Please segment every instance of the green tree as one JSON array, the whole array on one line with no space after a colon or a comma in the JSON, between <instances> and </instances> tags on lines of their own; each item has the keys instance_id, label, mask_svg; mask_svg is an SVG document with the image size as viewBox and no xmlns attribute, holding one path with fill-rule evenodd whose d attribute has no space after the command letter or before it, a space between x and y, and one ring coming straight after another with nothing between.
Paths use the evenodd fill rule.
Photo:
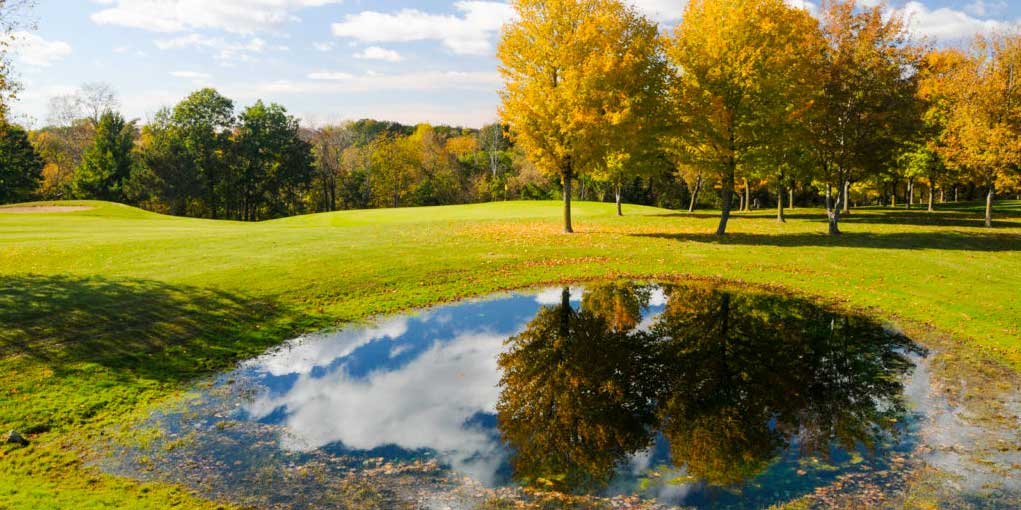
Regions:
<instances>
[{"instance_id":1,"label":"green tree","mask_svg":"<svg viewBox=\"0 0 1021 510\"><path fill-rule=\"evenodd\" d=\"M202 203L205 216L216 219L223 210L222 196L227 175L231 132L235 124L233 102L213 89L207 88L193 93L173 108L171 116L172 128L168 134L174 137L187 154L185 171L194 174L203 184L203 192Z\"/></svg>"},{"instance_id":2,"label":"green tree","mask_svg":"<svg viewBox=\"0 0 1021 510\"><path fill-rule=\"evenodd\" d=\"M33 198L42 180L42 171L45 163L35 150L31 143L25 130L18 126L7 124L0 119L0 203L10 203L27 201Z\"/></svg>"},{"instance_id":3,"label":"green tree","mask_svg":"<svg viewBox=\"0 0 1021 510\"><path fill-rule=\"evenodd\" d=\"M608 156L625 148L621 137L634 133L662 89L659 84L662 69L657 26L618 0L515 0L512 4L518 16L518 20L505 26L498 51L503 79L501 117L510 127L513 138L539 170L559 178L563 187L564 213L564 232L573 232L571 217L572 179L605 165Z\"/></svg>"},{"instance_id":4,"label":"green tree","mask_svg":"<svg viewBox=\"0 0 1021 510\"><path fill-rule=\"evenodd\" d=\"M228 200L235 201L236 217L249 221L301 213L304 196L308 191L312 177L312 159L311 146L299 137L299 120L287 114L286 109L277 104L266 105L260 100L239 115L235 138L234 183Z\"/></svg>"},{"instance_id":5,"label":"green tree","mask_svg":"<svg viewBox=\"0 0 1021 510\"><path fill-rule=\"evenodd\" d=\"M815 73L821 44L816 21L805 11L788 6L783 0L691 0L667 50L668 58L678 71L672 86L673 103L676 109L676 128L670 144L680 163L702 169L719 177L722 187L722 214L716 235L724 235L731 210L737 173L753 168L768 148L786 143L784 126L799 119L812 104L814 91L810 84Z\"/></svg>"},{"instance_id":6,"label":"green tree","mask_svg":"<svg viewBox=\"0 0 1021 510\"><path fill-rule=\"evenodd\" d=\"M127 122L120 114L108 111L101 115L96 127L93 143L85 152L81 164L72 179L72 192L75 197L116 201L123 201L125 197L123 187L125 182L130 176L133 164L133 151L136 129L133 122Z\"/></svg>"}]
</instances>

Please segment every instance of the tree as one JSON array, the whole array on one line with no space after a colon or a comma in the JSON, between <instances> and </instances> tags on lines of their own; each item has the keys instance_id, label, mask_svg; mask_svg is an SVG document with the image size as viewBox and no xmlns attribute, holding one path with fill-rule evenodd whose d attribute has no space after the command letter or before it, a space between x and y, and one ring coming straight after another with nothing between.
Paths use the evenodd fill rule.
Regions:
<instances>
[{"instance_id":1,"label":"tree","mask_svg":"<svg viewBox=\"0 0 1021 510\"><path fill-rule=\"evenodd\" d=\"M563 187L564 213L564 232L573 232L571 217L572 180L605 164L608 155L621 150L616 129L628 132L642 121L640 117L655 100L661 64L657 26L618 0L516 0L512 3L519 19L505 26L498 52L503 80L501 118L510 126L513 139L541 171L558 177Z\"/></svg>"},{"instance_id":2,"label":"tree","mask_svg":"<svg viewBox=\"0 0 1021 510\"><path fill-rule=\"evenodd\" d=\"M17 30L27 24L24 15L27 10L33 6L35 0L0 0L0 126L7 122L7 118L9 111L9 103L16 98L22 87L14 76L9 51L17 36Z\"/></svg>"},{"instance_id":3,"label":"tree","mask_svg":"<svg viewBox=\"0 0 1021 510\"><path fill-rule=\"evenodd\" d=\"M24 129L0 121L0 203L10 203L27 201L34 197L36 191L42 179L42 173L44 162L41 157L37 154Z\"/></svg>"},{"instance_id":4,"label":"tree","mask_svg":"<svg viewBox=\"0 0 1021 510\"><path fill-rule=\"evenodd\" d=\"M204 211L201 201L203 186L189 150L175 123L172 110L164 108L155 115L152 121L142 129L138 150L141 169L132 181L139 184L145 182L146 186L132 186L132 200L136 203L142 203L152 199L165 205L167 213L178 215L202 215Z\"/></svg>"},{"instance_id":5,"label":"tree","mask_svg":"<svg viewBox=\"0 0 1021 510\"><path fill-rule=\"evenodd\" d=\"M1021 35L1013 34L979 39L973 45L968 61L956 74L954 86L955 93L953 114L948 123L948 152L952 163L970 175L986 192L985 227L992 228L992 210L998 181L1004 181L1018 171L1021 154L1021 79L1017 78L1021 70Z\"/></svg>"},{"instance_id":6,"label":"tree","mask_svg":"<svg viewBox=\"0 0 1021 510\"><path fill-rule=\"evenodd\" d=\"M205 216L216 219L222 208L220 196L228 164L227 157L231 131L234 126L234 106L231 100L221 95L214 89L206 88L192 94L173 108L171 120L173 128L171 134L177 138L187 154L188 171L194 174L204 183L204 200Z\"/></svg>"},{"instance_id":7,"label":"tree","mask_svg":"<svg viewBox=\"0 0 1021 510\"><path fill-rule=\"evenodd\" d=\"M400 207L402 199L407 196L417 168L415 160L415 152L408 137L395 138L387 135L383 135L372 142L369 148L372 186L377 204L382 207Z\"/></svg>"},{"instance_id":8,"label":"tree","mask_svg":"<svg viewBox=\"0 0 1021 510\"><path fill-rule=\"evenodd\" d=\"M283 107L277 104L265 105L261 100L241 112L234 141L236 145L235 178L236 187L227 200L236 199L234 217L247 221L291 215L300 213L303 194L307 189L312 179L312 157L309 144L299 137L299 124L297 119L289 115Z\"/></svg>"},{"instance_id":9,"label":"tree","mask_svg":"<svg viewBox=\"0 0 1021 510\"><path fill-rule=\"evenodd\" d=\"M84 154L82 162L72 179L72 192L75 197L117 201L124 201L123 185L130 175L133 163L132 151L134 143L136 129L133 122L127 122L119 114L108 111L102 114L96 126L94 141Z\"/></svg>"},{"instance_id":10,"label":"tree","mask_svg":"<svg viewBox=\"0 0 1021 510\"><path fill-rule=\"evenodd\" d=\"M722 187L722 213L716 235L724 235L731 211L736 175L742 169L754 166L767 148L785 143L781 126L797 121L812 104L814 92L809 86L818 60L820 44L817 23L806 11L787 6L782 0L692 0L667 49L668 58L678 71L671 85L676 122L670 145L682 164L693 166L719 177Z\"/></svg>"},{"instance_id":11,"label":"tree","mask_svg":"<svg viewBox=\"0 0 1021 510\"><path fill-rule=\"evenodd\" d=\"M819 179L825 183L828 230L831 235L839 234L840 209L849 210L848 194L851 184L881 170L887 162L892 161L918 120L915 105L917 78L918 49L911 45L904 20L899 14L887 12L881 4L871 7L859 6L856 0L826 2L821 13L823 32L827 42L824 67L824 88L813 117L813 130L816 134L814 151L819 165Z\"/></svg>"},{"instance_id":12,"label":"tree","mask_svg":"<svg viewBox=\"0 0 1021 510\"><path fill-rule=\"evenodd\" d=\"M312 150L315 160L316 179L320 189L320 211L332 211L337 210L337 194L338 182L342 178L344 170L343 159L344 152L353 144L353 134L346 124L341 126L326 126L315 130L311 137Z\"/></svg>"}]
</instances>

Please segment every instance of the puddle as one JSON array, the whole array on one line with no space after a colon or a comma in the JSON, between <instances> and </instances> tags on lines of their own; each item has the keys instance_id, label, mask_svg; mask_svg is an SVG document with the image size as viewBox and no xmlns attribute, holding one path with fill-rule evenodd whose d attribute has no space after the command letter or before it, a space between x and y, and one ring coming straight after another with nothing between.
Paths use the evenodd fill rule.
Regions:
<instances>
[{"instance_id":1,"label":"puddle","mask_svg":"<svg viewBox=\"0 0 1021 510\"><path fill-rule=\"evenodd\" d=\"M923 467L975 481L976 473L940 443L967 441L972 429L956 423L958 412L930 384L930 357L906 337L863 316L839 314L805 300L761 292L691 285L606 284L505 294L381 320L374 324L300 338L204 383L176 404L157 411L134 432L137 441L116 447L99 463L107 471L136 478L182 483L211 498L268 508L509 508L515 506L601 508L767 508L798 500L800 507L833 507L836 500L854 506L881 506L901 498ZM997 490L1000 497L1014 498L1018 489L1007 484L1021 451L1004 451L998 465L1007 466L967 491Z\"/></svg>"}]
</instances>

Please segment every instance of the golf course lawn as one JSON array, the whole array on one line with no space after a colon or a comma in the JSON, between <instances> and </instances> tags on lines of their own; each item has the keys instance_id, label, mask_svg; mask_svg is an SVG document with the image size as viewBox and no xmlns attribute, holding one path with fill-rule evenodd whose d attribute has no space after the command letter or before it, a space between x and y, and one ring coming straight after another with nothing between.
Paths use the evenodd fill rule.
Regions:
<instances>
[{"instance_id":1,"label":"golf course lawn","mask_svg":"<svg viewBox=\"0 0 1021 510\"><path fill-rule=\"evenodd\" d=\"M251 224L170 217L105 202L60 202L46 205L84 206L74 210L0 212L0 432L16 429L32 439L30 447L0 446L0 509L211 508L179 486L139 483L102 474L83 459L84 446L185 388L187 383L299 334L373 316L500 290L600 278L668 279L690 276L773 286L848 308L870 308L878 316L898 323L931 326L958 339L962 350L1021 369L1021 202L997 202L995 230L982 228L979 204L945 205L933 214L923 210L857 209L842 222L843 236L827 237L824 211L795 208L781 225L772 210L735 214L724 239L713 236L718 212L679 213L650 207L624 206L625 217L616 217L613 203L574 203L576 235L562 235L559 202L525 202L327 213Z\"/></svg>"}]
</instances>

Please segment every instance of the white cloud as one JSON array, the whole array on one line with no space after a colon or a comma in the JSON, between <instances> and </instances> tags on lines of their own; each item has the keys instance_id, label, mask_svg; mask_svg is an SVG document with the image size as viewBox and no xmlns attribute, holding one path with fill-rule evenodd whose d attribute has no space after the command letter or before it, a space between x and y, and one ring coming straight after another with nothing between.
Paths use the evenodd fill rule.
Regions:
<instances>
[{"instance_id":1,"label":"white cloud","mask_svg":"<svg viewBox=\"0 0 1021 510\"><path fill-rule=\"evenodd\" d=\"M962 11L946 7L933 10L918 1L910 1L897 11L907 17L910 31L917 37L926 37L937 40L961 40L973 37L977 34L986 34L998 31L1003 31L1017 26L1017 23L986 19L978 19Z\"/></svg>"},{"instance_id":2,"label":"white cloud","mask_svg":"<svg viewBox=\"0 0 1021 510\"><path fill-rule=\"evenodd\" d=\"M319 51L324 52L328 52L334 49L334 44L331 42L323 42L321 43L313 43L313 48Z\"/></svg>"},{"instance_id":3,"label":"white cloud","mask_svg":"<svg viewBox=\"0 0 1021 510\"><path fill-rule=\"evenodd\" d=\"M47 40L31 32L18 31L11 34L10 50L20 64L30 67L48 67L57 62L64 59L72 53L72 48L67 42Z\"/></svg>"},{"instance_id":4,"label":"white cloud","mask_svg":"<svg viewBox=\"0 0 1021 510\"><path fill-rule=\"evenodd\" d=\"M356 77L349 73L325 71L320 71L307 74L307 78L312 80L331 81L341 81L352 80Z\"/></svg>"},{"instance_id":5,"label":"white cloud","mask_svg":"<svg viewBox=\"0 0 1021 510\"><path fill-rule=\"evenodd\" d=\"M1008 5L1005 0L988 0L977 0L964 7L965 11L971 14L979 17L994 16L1002 13L1007 9Z\"/></svg>"},{"instance_id":6,"label":"white cloud","mask_svg":"<svg viewBox=\"0 0 1021 510\"><path fill-rule=\"evenodd\" d=\"M334 36L351 38L368 43L401 42L428 40L438 40L456 54L469 55L487 55L493 51L492 39L505 23L513 19L514 12L511 6L505 2L473 1L458 1L453 5L461 15L437 14L428 13L415 9L403 9L395 13L386 13L367 11L346 16L344 21L331 25Z\"/></svg>"},{"instance_id":7,"label":"white cloud","mask_svg":"<svg viewBox=\"0 0 1021 510\"><path fill-rule=\"evenodd\" d=\"M253 37L244 42L228 41L220 37L210 37L195 33L169 39L162 39L154 41L155 45L162 50L167 50L191 48L204 48L216 51L216 58L223 61L253 61L252 55L264 52L267 48L266 42L261 38ZM274 49L287 49L279 46Z\"/></svg>"},{"instance_id":8,"label":"white cloud","mask_svg":"<svg viewBox=\"0 0 1021 510\"><path fill-rule=\"evenodd\" d=\"M364 50L353 55L356 59L377 60L381 60L391 62L399 62L403 60L403 57L396 51L376 46L371 46L364 49Z\"/></svg>"},{"instance_id":9,"label":"white cloud","mask_svg":"<svg viewBox=\"0 0 1021 510\"><path fill-rule=\"evenodd\" d=\"M340 2L342 0L102 0L111 6L91 14L91 20L98 24L123 26L157 32L177 32L195 29L219 29L237 33L251 33L276 30L285 23L297 20L294 12L303 8L321 6Z\"/></svg>"},{"instance_id":10,"label":"white cloud","mask_svg":"<svg viewBox=\"0 0 1021 510\"><path fill-rule=\"evenodd\" d=\"M334 93L398 90L430 91L441 90L478 90L495 92L501 83L499 74L495 72L450 72L434 71L385 74L370 72L360 75L354 75L349 73L322 70L310 73L306 77L308 81L281 80L256 84L252 86L254 95L287 93L296 94L319 93L327 94Z\"/></svg>"},{"instance_id":11,"label":"white cloud","mask_svg":"<svg viewBox=\"0 0 1021 510\"><path fill-rule=\"evenodd\" d=\"M686 8L687 2L683 0L631 0L630 3L636 7L638 11L646 15L650 19L662 23L669 23L678 21L681 19Z\"/></svg>"},{"instance_id":12,"label":"white cloud","mask_svg":"<svg viewBox=\"0 0 1021 510\"><path fill-rule=\"evenodd\" d=\"M208 80L211 76L207 73L192 71L173 71L169 74L174 77L180 78L200 80Z\"/></svg>"},{"instance_id":13,"label":"white cloud","mask_svg":"<svg viewBox=\"0 0 1021 510\"><path fill-rule=\"evenodd\" d=\"M494 413L499 394L497 356L501 352L506 335L467 331L450 340L440 340L408 364L393 370L376 370L364 377L353 377L343 365L315 378L305 371L285 393L277 395L265 393L244 406L253 417L261 418L284 406L287 411L287 433L280 436L281 448L292 451L307 451L338 441L348 448L367 450L387 445L394 445L410 450L426 448L436 451L457 470L470 474L485 482L492 482L506 455L503 445L486 430L464 424L480 413Z\"/></svg>"}]
</instances>

